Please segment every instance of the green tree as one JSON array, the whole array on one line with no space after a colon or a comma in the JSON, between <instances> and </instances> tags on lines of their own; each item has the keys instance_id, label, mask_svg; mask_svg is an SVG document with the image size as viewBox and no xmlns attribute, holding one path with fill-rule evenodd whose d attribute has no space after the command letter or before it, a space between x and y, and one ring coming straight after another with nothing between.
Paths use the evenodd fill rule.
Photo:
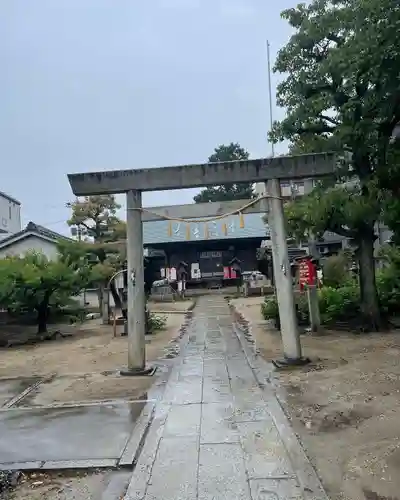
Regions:
<instances>
[{"instance_id":1,"label":"green tree","mask_svg":"<svg viewBox=\"0 0 400 500\"><path fill-rule=\"evenodd\" d=\"M91 267L91 281L97 285L99 292L99 306L101 311L107 282L115 272L122 268L126 252L126 224L116 216L120 206L113 195L89 196L66 205L72 209L72 216L67 222L79 236L78 244L74 243L61 243L60 250L63 255L75 255L75 260L80 259L85 255Z\"/></svg>"},{"instance_id":2,"label":"green tree","mask_svg":"<svg viewBox=\"0 0 400 500\"><path fill-rule=\"evenodd\" d=\"M33 252L21 257L8 257L0 260L0 305L16 312L23 311L36 312L37 316L38 334L47 332L47 323L51 306L58 304L77 294L86 286L89 276L89 271L85 265L73 266L61 259L49 260L42 254Z\"/></svg>"},{"instance_id":3,"label":"green tree","mask_svg":"<svg viewBox=\"0 0 400 500\"><path fill-rule=\"evenodd\" d=\"M254 197L252 183L237 183L235 184L226 184L219 186L214 186L205 188L197 195L194 198L195 203L202 203L220 201L229 201L239 199L248 199ZM221 145L215 148L214 152L208 159L209 163L247 160L250 154L237 143L231 143L228 145Z\"/></svg>"},{"instance_id":4,"label":"green tree","mask_svg":"<svg viewBox=\"0 0 400 500\"><path fill-rule=\"evenodd\" d=\"M385 196L383 196L383 220L393 233L392 240L397 246L400 246L400 140L398 139L390 145L388 156L388 167L386 171L383 171L379 178L379 185L384 191Z\"/></svg>"},{"instance_id":5,"label":"green tree","mask_svg":"<svg viewBox=\"0 0 400 500\"><path fill-rule=\"evenodd\" d=\"M302 222L303 227L318 232L329 230L353 239L358 251L362 312L370 327L378 329L381 324L373 258L374 225L381 213L377 180L387 169L387 158L391 135L400 117L400 90L399 85L400 47L397 41L400 24L400 4L393 0L314 0L308 5L302 4L281 13L295 31L286 46L279 51L274 70L287 75L277 90L278 104L287 110L287 118L275 124L270 138L276 142L290 139L294 152L309 152L325 146L340 152L341 165L337 172L339 182L351 181L345 188L331 187L326 191L318 190L291 211L298 221L304 216L308 221L308 227Z\"/></svg>"}]
</instances>

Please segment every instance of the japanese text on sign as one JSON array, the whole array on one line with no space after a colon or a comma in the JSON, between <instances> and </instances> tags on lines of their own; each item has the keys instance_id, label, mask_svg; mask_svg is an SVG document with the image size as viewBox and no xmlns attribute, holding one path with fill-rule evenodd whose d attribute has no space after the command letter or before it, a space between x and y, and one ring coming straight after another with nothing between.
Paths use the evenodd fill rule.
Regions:
<instances>
[{"instance_id":1,"label":"japanese text on sign","mask_svg":"<svg viewBox=\"0 0 400 500\"><path fill-rule=\"evenodd\" d=\"M299 281L300 289L302 289L306 286L314 285L315 281L315 264L308 259L305 259L299 262Z\"/></svg>"}]
</instances>

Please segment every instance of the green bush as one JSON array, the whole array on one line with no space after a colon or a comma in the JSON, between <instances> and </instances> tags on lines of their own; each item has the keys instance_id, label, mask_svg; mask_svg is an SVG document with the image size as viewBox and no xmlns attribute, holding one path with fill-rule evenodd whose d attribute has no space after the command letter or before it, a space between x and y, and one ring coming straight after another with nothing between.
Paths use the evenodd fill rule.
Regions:
<instances>
[{"instance_id":1,"label":"green bush","mask_svg":"<svg viewBox=\"0 0 400 500\"><path fill-rule=\"evenodd\" d=\"M359 314L360 308L360 303L359 288L356 286L346 286L341 288L323 287L318 291L318 297L321 320L322 324L327 324L346 319L352 318Z\"/></svg>"},{"instance_id":2,"label":"green bush","mask_svg":"<svg viewBox=\"0 0 400 500\"><path fill-rule=\"evenodd\" d=\"M388 315L398 315L400 311L400 247L389 245L383 245L379 251L379 256L384 264L384 267L376 272L376 281L379 298L382 311Z\"/></svg>"},{"instance_id":3,"label":"green bush","mask_svg":"<svg viewBox=\"0 0 400 500\"><path fill-rule=\"evenodd\" d=\"M262 315L265 320L275 320L279 325L279 312L277 299L275 295L271 296L265 297L264 301L261 305ZM302 294L297 294L295 298L296 300L297 317L300 324L308 323L308 315L309 317L307 296Z\"/></svg>"},{"instance_id":4,"label":"green bush","mask_svg":"<svg viewBox=\"0 0 400 500\"><path fill-rule=\"evenodd\" d=\"M319 305L322 323L327 324L351 318L357 315L360 309L359 300L359 294L358 287L354 286L349 286L340 288L326 287L321 288L318 292ZM273 297L266 297L261 307L264 319L269 320L279 320L278 304L275 296ZM296 294L296 300L297 316L300 324L307 324L309 320L308 300L306 294Z\"/></svg>"},{"instance_id":5,"label":"green bush","mask_svg":"<svg viewBox=\"0 0 400 500\"><path fill-rule=\"evenodd\" d=\"M400 313L400 278L393 270L391 266L390 267L379 270L376 275L376 281L380 304L382 311L389 315L394 315Z\"/></svg>"},{"instance_id":6,"label":"green bush","mask_svg":"<svg viewBox=\"0 0 400 500\"><path fill-rule=\"evenodd\" d=\"M147 327L148 333L153 333L166 327L167 320L166 316L157 315L153 313L150 313L148 319Z\"/></svg>"},{"instance_id":7,"label":"green bush","mask_svg":"<svg viewBox=\"0 0 400 500\"><path fill-rule=\"evenodd\" d=\"M324 267L324 286L318 290L319 306L322 324L333 324L337 322L350 320L356 318L360 313L360 297L359 284L349 276L349 272L344 273L344 263L347 258L344 254L328 258L328 276L325 275L327 262ZM387 316L400 315L400 249L396 247L381 247L380 256L386 266L376 272L376 283L382 313ZM273 297L266 297L262 307L262 314L265 319L274 319L279 326L279 317L277 299ZM299 323L308 323L309 318L307 294L296 294L296 304Z\"/></svg>"},{"instance_id":8,"label":"green bush","mask_svg":"<svg viewBox=\"0 0 400 500\"><path fill-rule=\"evenodd\" d=\"M278 318L279 314L278 305L277 300L275 295L273 296L265 297L264 301L261 305L261 309L263 318L266 320L274 320Z\"/></svg>"}]
</instances>

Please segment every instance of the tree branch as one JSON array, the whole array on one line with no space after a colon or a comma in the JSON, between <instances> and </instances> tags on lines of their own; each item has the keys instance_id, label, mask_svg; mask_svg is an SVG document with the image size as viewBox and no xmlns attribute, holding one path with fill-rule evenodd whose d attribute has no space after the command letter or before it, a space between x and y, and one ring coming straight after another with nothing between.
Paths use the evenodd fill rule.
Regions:
<instances>
[{"instance_id":1,"label":"tree branch","mask_svg":"<svg viewBox=\"0 0 400 500\"><path fill-rule=\"evenodd\" d=\"M319 117L323 120L325 120L334 125L339 125L339 122L333 118L323 114L320 114Z\"/></svg>"},{"instance_id":2,"label":"tree branch","mask_svg":"<svg viewBox=\"0 0 400 500\"><path fill-rule=\"evenodd\" d=\"M331 231L339 235L343 236L347 238L355 238L357 235L356 231L351 230L339 224L330 224L329 227Z\"/></svg>"},{"instance_id":3,"label":"tree branch","mask_svg":"<svg viewBox=\"0 0 400 500\"><path fill-rule=\"evenodd\" d=\"M298 127L294 132L300 135L305 134L313 134L320 135L326 133L332 133L335 131L335 127L331 127L325 124L320 123L322 124L309 125L311 126L303 127Z\"/></svg>"},{"instance_id":4,"label":"tree branch","mask_svg":"<svg viewBox=\"0 0 400 500\"><path fill-rule=\"evenodd\" d=\"M345 41L345 39L341 37L334 34L335 33L331 33L326 36L327 40L328 40L337 44L337 46L341 46Z\"/></svg>"}]
</instances>

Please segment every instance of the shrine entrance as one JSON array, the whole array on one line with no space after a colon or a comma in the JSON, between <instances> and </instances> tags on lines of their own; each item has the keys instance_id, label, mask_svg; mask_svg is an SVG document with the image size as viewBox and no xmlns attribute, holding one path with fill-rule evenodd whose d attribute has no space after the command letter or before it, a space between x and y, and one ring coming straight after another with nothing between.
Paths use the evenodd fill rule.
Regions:
<instances>
[{"instance_id":1,"label":"shrine entrance","mask_svg":"<svg viewBox=\"0 0 400 500\"><path fill-rule=\"evenodd\" d=\"M259 212L267 212L271 238L274 271L279 308L281 315L281 332L285 358L296 361L301 359L301 349L298 332L289 261L282 199L280 185L280 180L311 179L334 174L336 161L333 153L313 154L205 164L186 165L170 167L80 173L67 175L73 192L77 196L126 193L127 209L128 304L128 368L124 374L139 375L147 372L145 353L145 303L143 254L142 199L142 192L192 188L242 182L264 183L266 189L251 205L259 204Z\"/></svg>"}]
</instances>

